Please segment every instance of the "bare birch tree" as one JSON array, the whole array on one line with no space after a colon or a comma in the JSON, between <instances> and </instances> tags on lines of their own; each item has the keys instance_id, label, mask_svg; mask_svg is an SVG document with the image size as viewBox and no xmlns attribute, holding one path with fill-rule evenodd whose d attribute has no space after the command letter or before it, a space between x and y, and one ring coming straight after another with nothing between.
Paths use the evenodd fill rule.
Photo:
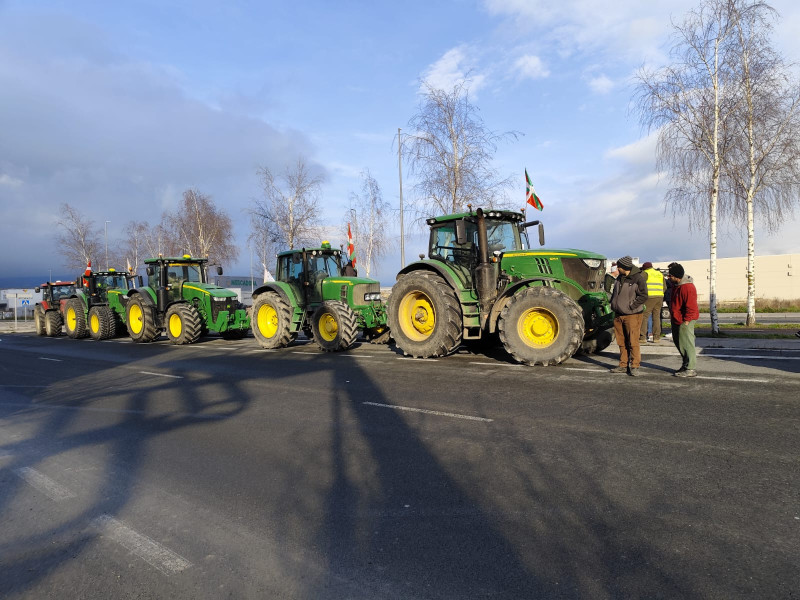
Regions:
<instances>
[{"instance_id":1,"label":"bare birch tree","mask_svg":"<svg viewBox=\"0 0 800 600\"><path fill-rule=\"evenodd\" d=\"M718 215L730 213L730 198L719 193L723 170L730 144L730 120L739 100L736 78L735 51L735 14L732 10L733 0L703 0L698 9L689 12L681 24L673 24L672 63L655 71L642 67L637 74L636 108L642 124L649 130L658 130L657 163L659 170L666 171L670 184L665 201L675 214L688 214L691 227L707 222L709 233L710 261L709 293L712 333L719 334L719 326L716 303L717 235Z\"/></svg>"},{"instance_id":2,"label":"bare birch tree","mask_svg":"<svg viewBox=\"0 0 800 600\"><path fill-rule=\"evenodd\" d=\"M168 231L182 253L186 253L198 257L208 257L210 264L221 264L235 260L238 256L238 249L234 242L232 222L229 216L215 205L211 197L204 194L195 189L188 189L183 194L182 201L174 212L166 212L162 220L163 228ZM173 246L169 249L173 252L177 249Z\"/></svg>"},{"instance_id":3,"label":"bare birch tree","mask_svg":"<svg viewBox=\"0 0 800 600\"><path fill-rule=\"evenodd\" d=\"M518 132L497 133L488 129L480 116L478 108L469 100L468 80L462 80L450 90L437 89L426 81L422 82L423 92L418 111L408 122L408 130L412 132L404 137L401 148L413 174L417 177L415 189L420 199L420 208L423 215L453 213L465 209L468 204L490 208L505 206L509 202L507 192L513 177L502 178L491 163L500 141L518 138Z\"/></svg>"},{"instance_id":4,"label":"bare birch tree","mask_svg":"<svg viewBox=\"0 0 800 600\"><path fill-rule=\"evenodd\" d=\"M273 241L269 231L269 221L260 215L250 211L250 233L248 237L248 245L255 254L262 270L265 275L268 270L274 275L275 267L276 253L280 250Z\"/></svg>"},{"instance_id":5,"label":"bare birch tree","mask_svg":"<svg viewBox=\"0 0 800 600\"><path fill-rule=\"evenodd\" d=\"M767 3L738 1L733 4L738 17L735 22L739 73L742 100L733 122L735 135L731 155L725 166L726 173L732 184L732 190L737 201L737 217L746 223L747 239L747 326L755 325L755 217L758 212L770 232L777 230L800 193L800 87L791 74L789 66L772 48L769 37L777 14Z\"/></svg>"},{"instance_id":6,"label":"bare birch tree","mask_svg":"<svg viewBox=\"0 0 800 600\"><path fill-rule=\"evenodd\" d=\"M78 271L83 271L91 259L97 260L102 246L101 240L102 236L100 229L96 227L94 221L86 217L68 203L61 203L57 224L60 232L57 238L60 251L64 258L64 267Z\"/></svg>"},{"instance_id":7,"label":"bare birch tree","mask_svg":"<svg viewBox=\"0 0 800 600\"><path fill-rule=\"evenodd\" d=\"M303 157L299 157L294 165L288 167L278 179L268 167L262 167L258 171L263 191L263 198L254 200L249 213L256 219L250 223L265 231L266 238L274 245L282 250L317 242L322 233L319 215L319 201L323 177L312 173Z\"/></svg>"},{"instance_id":8,"label":"bare birch tree","mask_svg":"<svg viewBox=\"0 0 800 600\"><path fill-rule=\"evenodd\" d=\"M389 204L383 200L381 188L367 168L362 173L362 187L360 193L351 192L349 209L345 217L346 223L350 223L359 264L363 269L366 276L370 276L374 262L385 255L388 249L387 222L389 214ZM346 238L347 227L345 223L344 233Z\"/></svg>"},{"instance_id":9,"label":"bare birch tree","mask_svg":"<svg viewBox=\"0 0 800 600\"><path fill-rule=\"evenodd\" d=\"M124 228L124 233L125 237L114 254L114 262L122 267L132 269L132 274L136 274L145 257L146 251L146 242L151 226L145 222L129 221Z\"/></svg>"}]
</instances>

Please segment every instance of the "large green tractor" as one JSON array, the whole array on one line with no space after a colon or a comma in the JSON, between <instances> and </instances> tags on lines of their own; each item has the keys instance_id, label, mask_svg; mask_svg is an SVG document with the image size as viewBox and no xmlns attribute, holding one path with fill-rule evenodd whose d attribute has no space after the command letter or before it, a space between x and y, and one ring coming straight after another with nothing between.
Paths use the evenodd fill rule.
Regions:
<instances>
[{"instance_id":1,"label":"large green tractor","mask_svg":"<svg viewBox=\"0 0 800 600\"><path fill-rule=\"evenodd\" d=\"M240 339L246 336L250 323L245 308L239 303L235 292L209 283L207 272L207 259L194 258L185 255L178 258L159 257L145 260L149 285L130 290L120 298L120 303L124 308L124 318L129 335L134 341L143 343L154 341L164 330L172 344L192 344L208 331L218 332L226 339ZM223 270L219 266L216 271L221 275Z\"/></svg>"},{"instance_id":2,"label":"large green tractor","mask_svg":"<svg viewBox=\"0 0 800 600\"><path fill-rule=\"evenodd\" d=\"M371 342L388 342L385 307L381 299L379 282L365 278L343 276L342 252L332 248L327 241L318 248L285 251L277 256L276 281L267 283L253 291L253 334L259 345L267 349L284 347L291 343L301 330L323 350L327 352L345 350L354 345L360 328Z\"/></svg>"},{"instance_id":3,"label":"large green tractor","mask_svg":"<svg viewBox=\"0 0 800 600\"><path fill-rule=\"evenodd\" d=\"M523 213L478 210L428 219L430 234L428 258L407 265L398 275L389 300L389 323L396 345L406 354L423 358L449 355L464 341L499 338L508 353L520 363L550 365L562 363L578 351L598 352L610 344L613 316L604 284L606 259L602 255L575 249L531 249L526 232L528 226L539 225L539 244L544 245L544 230L537 220L525 224Z\"/></svg>"},{"instance_id":4,"label":"large green tractor","mask_svg":"<svg viewBox=\"0 0 800 600\"><path fill-rule=\"evenodd\" d=\"M72 338L81 338L89 336L96 341L110 338L124 330L123 322L124 310L119 299L136 286L132 275L112 269L105 271L92 271L90 262L85 272L76 279L75 295L65 302L63 313L64 329L67 335Z\"/></svg>"}]
</instances>

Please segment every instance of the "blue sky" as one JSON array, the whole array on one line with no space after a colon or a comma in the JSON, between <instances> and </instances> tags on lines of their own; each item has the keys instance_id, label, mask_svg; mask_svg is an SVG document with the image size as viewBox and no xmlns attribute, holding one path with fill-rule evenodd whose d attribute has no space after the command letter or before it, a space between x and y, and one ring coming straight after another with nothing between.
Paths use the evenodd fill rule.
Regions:
<instances>
[{"instance_id":1,"label":"blue sky","mask_svg":"<svg viewBox=\"0 0 800 600\"><path fill-rule=\"evenodd\" d=\"M643 132L629 110L633 72L642 64L663 62L671 16L678 19L694 2L655 3L630 0L471 0L384 2L208 2L202 1L74 2L0 0L0 277L67 275L54 248L54 223L60 202L72 204L102 227L106 219L112 245L129 220L158 221L163 210L174 207L185 189L192 186L210 195L231 215L241 250L238 262L224 267L231 275L250 272L247 207L260 194L256 170L260 165L279 170L302 153L324 175L323 216L335 245L349 194L360 189L359 173L367 167L382 187L384 199L397 209L398 185L395 137L417 110L420 77L445 86L470 72L472 97L489 129L524 134L498 149L495 166L501 173L518 175L520 207L524 200L523 169L527 167L543 203L548 246L581 247L616 257L627 253L648 260L694 259L708 256L707 232L688 232L688 220L663 209L664 183L654 170L654 139ZM774 37L776 46L793 60L800 60L800 9L787 0L772 2L783 15ZM773 236L757 230L757 254L800 253L800 222L792 218ZM745 254L744 236L736 227L721 228L720 257ZM396 246L378 266L377 277L390 285L400 264ZM406 241L406 260L425 250L424 236L411 234ZM404 171L404 197L411 203L413 179Z\"/></svg>"}]
</instances>

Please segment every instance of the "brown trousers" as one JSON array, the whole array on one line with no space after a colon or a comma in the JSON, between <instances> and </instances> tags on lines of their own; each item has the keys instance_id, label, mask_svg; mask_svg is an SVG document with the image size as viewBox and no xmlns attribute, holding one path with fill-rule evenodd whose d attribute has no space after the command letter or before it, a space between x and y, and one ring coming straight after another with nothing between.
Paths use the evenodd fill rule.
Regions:
<instances>
[{"instance_id":1,"label":"brown trousers","mask_svg":"<svg viewBox=\"0 0 800 600\"><path fill-rule=\"evenodd\" d=\"M622 367L627 367L630 361L630 368L639 368L641 361L641 354L639 341L643 312L631 315L617 315L614 320L614 326L616 341L620 349L620 356L619 365Z\"/></svg>"},{"instance_id":2,"label":"brown trousers","mask_svg":"<svg viewBox=\"0 0 800 600\"><path fill-rule=\"evenodd\" d=\"M642 320L640 337L640 341L646 341L648 324L648 318L652 313L653 325L652 329L654 342L658 342L661 336L662 331L661 322L661 310L663 303L663 296L648 297L645 303L645 307Z\"/></svg>"}]
</instances>

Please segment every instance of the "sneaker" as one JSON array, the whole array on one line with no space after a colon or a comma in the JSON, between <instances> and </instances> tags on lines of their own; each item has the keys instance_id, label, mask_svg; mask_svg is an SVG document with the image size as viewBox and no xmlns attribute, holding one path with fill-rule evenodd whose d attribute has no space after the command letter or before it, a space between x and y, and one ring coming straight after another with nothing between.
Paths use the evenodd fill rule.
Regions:
<instances>
[{"instance_id":1,"label":"sneaker","mask_svg":"<svg viewBox=\"0 0 800 600\"><path fill-rule=\"evenodd\" d=\"M641 375L640 369L638 368L632 368L630 371L630 375L636 377Z\"/></svg>"},{"instance_id":2,"label":"sneaker","mask_svg":"<svg viewBox=\"0 0 800 600\"><path fill-rule=\"evenodd\" d=\"M679 371L675 373L676 378L677 377L682 377L686 378L691 377L696 377L697 375L696 371L691 369L684 369L686 370Z\"/></svg>"},{"instance_id":3,"label":"sneaker","mask_svg":"<svg viewBox=\"0 0 800 600\"><path fill-rule=\"evenodd\" d=\"M609 370L610 373L627 373L627 368L623 366L619 366Z\"/></svg>"},{"instance_id":4,"label":"sneaker","mask_svg":"<svg viewBox=\"0 0 800 600\"><path fill-rule=\"evenodd\" d=\"M659 344L660 342L660 338L656 338L658 339L653 339L652 342L656 344Z\"/></svg>"},{"instance_id":5,"label":"sneaker","mask_svg":"<svg viewBox=\"0 0 800 600\"><path fill-rule=\"evenodd\" d=\"M673 375L674 374L676 374L681 373L686 371L688 369L684 366L681 366L678 370L674 371Z\"/></svg>"},{"instance_id":6,"label":"sneaker","mask_svg":"<svg viewBox=\"0 0 800 600\"><path fill-rule=\"evenodd\" d=\"M647 341L649 342L653 342L654 340L653 341L653 336L648 336Z\"/></svg>"}]
</instances>

